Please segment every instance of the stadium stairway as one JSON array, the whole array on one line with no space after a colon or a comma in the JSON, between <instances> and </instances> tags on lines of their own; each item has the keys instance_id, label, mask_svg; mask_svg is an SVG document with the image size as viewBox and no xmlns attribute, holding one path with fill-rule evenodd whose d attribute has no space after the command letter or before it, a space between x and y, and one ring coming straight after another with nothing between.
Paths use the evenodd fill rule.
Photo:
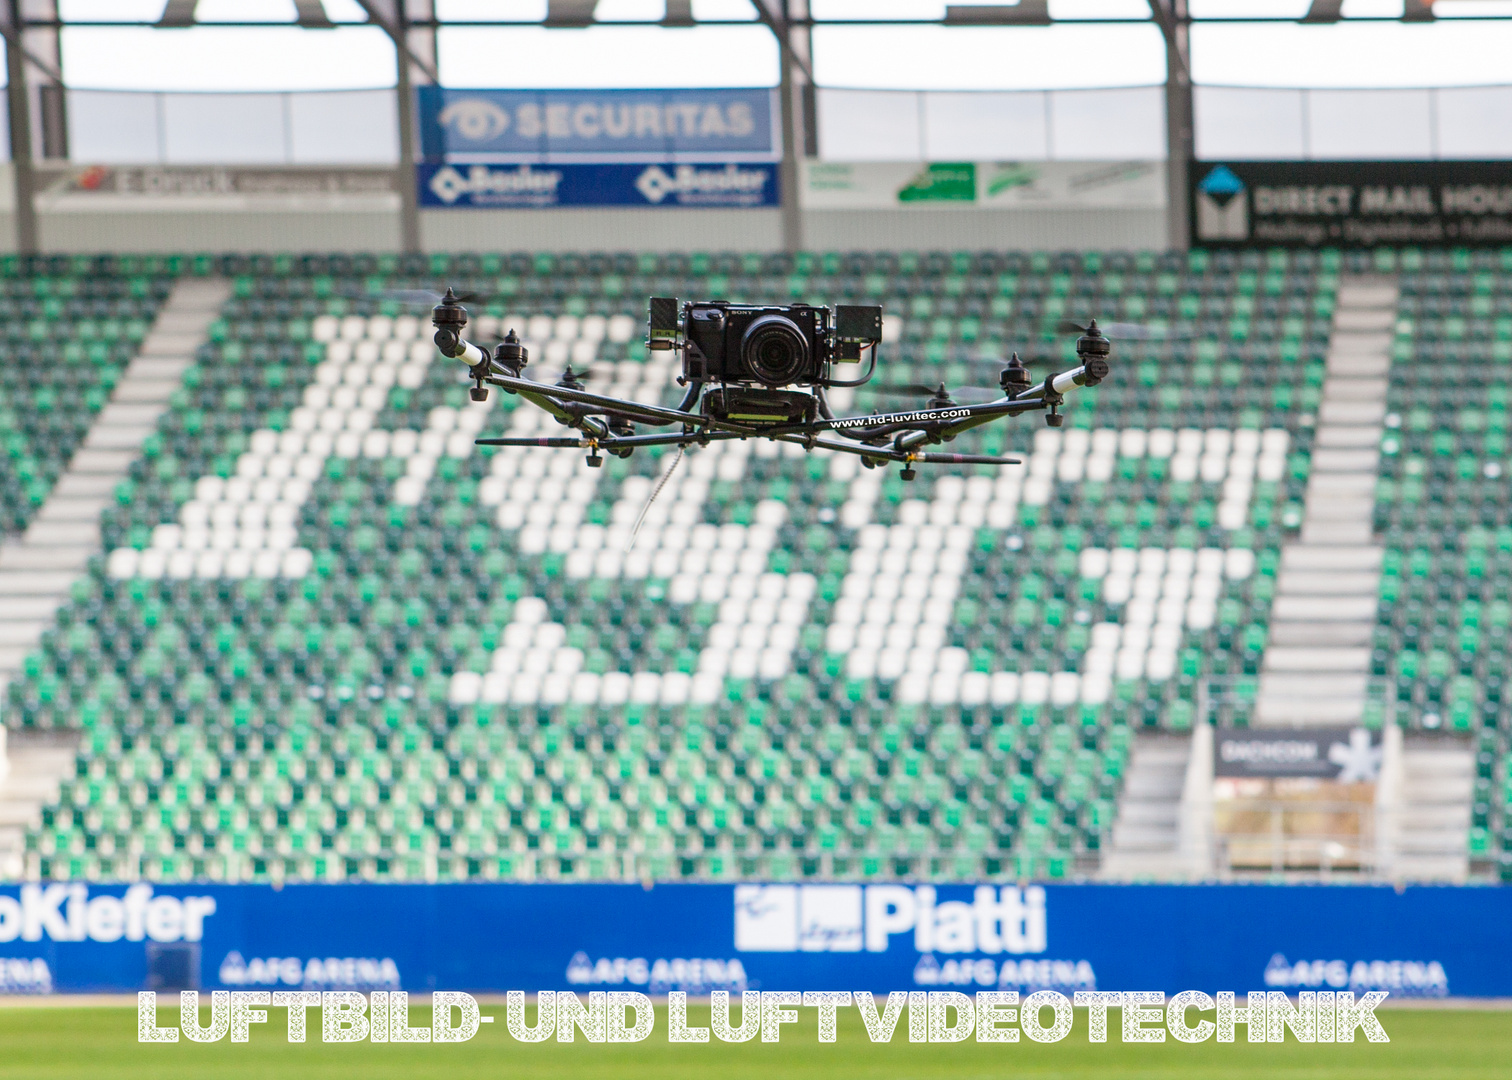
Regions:
<instances>
[{"instance_id":1,"label":"stadium stairway","mask_svg":"<svg viewBox=\"0 0 1512 1080\"><path fill-rule=\"evenodd\" d=\"M25 870L25 843L27 831L36 827L42 808L58 801L61 779L72 772L78 754L79 732L64 729L8 732L0 726L0 880L17 880Z\"/></svg>"},{"instance_id":2,"label":"stadium stairway","mask_svg":"<svg viewBox=\"0 0 1512 1080\"><path fill-rule=\"evenodd\" d=\"M11 678L19 672L26 654L36 648L74 582L84 575L90 558L98 553L101 543L99 518L117 484L125 478L145 439L151 434L216 313L229 294L229 287L221 280L188 278L179 281L158 313L137 354L121 376L107 405L94 419L85 438L22 535L0 547L0 696Z\"/></svg>"},{"instance_id":3,"label":"stadium stairway","mask_svg":"<svg viewBox=\"0 0 1512 1080\"><path fill-rule=\"evenodd\" d=\"M1175 733L1142 733L1136 737L1110 838L1099 873L1104 880L1165 881L1201 880L1211 875L1211 791L1212 727L1200 724L1190 735Z\"/></svg>"},{"instance_id":4,"label":"stadium stairway","mask_svg":"<svg viewBox=\"0 0 1512 1080\"><path fill-rule=\"evenodd\" d=\"M1363 716L1382 550L1372 539L1372 518L1398 290L1394 279L1356 274L1341 280L1334 316L1299 543L1284 546L1272 617L1271 640L1264 658L1256 712L1257 723L1301 725L1356 722Z\"/></svg>"},{"instance_id":5,"label":"stadium stairway","mask_svg":"<svg viewBox=\"0 0 1512 1080\"><path fill-rule=\"evenodd\" d=\"M157 423L230 289L218 279L186 278L177 282L129 365L37 513L20 536L0 548L0 692L21 671L25 656L36 647L101 546L99 517ZM79 739L75 731L17 732L0 752L7 766L0 769L0 878L15 878L23 871L26 829L36 827L42 806L56 802L61 780L73 771Z\"/></svg>"}]
</instances>

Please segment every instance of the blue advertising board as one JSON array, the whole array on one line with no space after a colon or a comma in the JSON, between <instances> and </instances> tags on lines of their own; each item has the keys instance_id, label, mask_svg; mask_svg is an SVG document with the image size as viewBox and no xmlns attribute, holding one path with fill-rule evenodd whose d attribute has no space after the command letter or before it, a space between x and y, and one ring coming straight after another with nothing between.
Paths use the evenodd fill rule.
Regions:
<instances>
[{"instance_id":1,"label":"blue advertising board","mask_svg":"<svg viewBox=\"0 0 1512 1080\"><path fill-rule=\"evenodd\" d=\"M764 88L738 89L544 90L461 89L428 86L417 90L423 155L429 161L572 160L622 160L632 155L644 160L667 160L684 154L722 159L771 160L780 157L781 141L775 130L775 90Z\"/></svg>"},{"instance_id":2,"label":"blue advertising board","mask_svg":"<svg viewBox=\"0 0 1512 1080\"><path fill-rule=\"evenodd\" d=\"M261 886L44 883L0 888L0 993L130 991L144 989L153 950L180 949L193 955L201 988L397 989L482 991L613 988L704 993L717 989L888 990L917 988L1103 990L1387 990L1397 996L1512 996L1512 888L1327 886L903 885L362 884Z\"/></svg>"},{"instance_id":3,"label":"blue advertising board","mask_svg":"<svg viewBox=\"0 0 1512 1080\"><path fill-rule=\"evenodd\" d=\"M709 208L751 208L779 206L778 168L774 163L683 162L675 163L510 165L423 163L417 166L417 189L422 207L524 209L573 206Z\"/></svg>"}]
</instances>

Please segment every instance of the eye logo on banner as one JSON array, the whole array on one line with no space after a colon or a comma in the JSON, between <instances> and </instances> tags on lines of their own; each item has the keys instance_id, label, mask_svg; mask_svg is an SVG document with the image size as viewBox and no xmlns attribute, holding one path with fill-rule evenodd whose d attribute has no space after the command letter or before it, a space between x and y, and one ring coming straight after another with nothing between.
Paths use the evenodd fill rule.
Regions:
<instances>
[{"instance_id":1,"label":"eye logo on banner","mask_svg":"<svg viewBox=\"0 0 1512 1080\"><path fill-rule=\"evenodd\" d=\"M510 115L493 102L478 98L465 98L448 104L438 115L438 123L451 131L462 140L476 143L487 142L504 133L510 127Z\"/></svg>"}]
</instances>

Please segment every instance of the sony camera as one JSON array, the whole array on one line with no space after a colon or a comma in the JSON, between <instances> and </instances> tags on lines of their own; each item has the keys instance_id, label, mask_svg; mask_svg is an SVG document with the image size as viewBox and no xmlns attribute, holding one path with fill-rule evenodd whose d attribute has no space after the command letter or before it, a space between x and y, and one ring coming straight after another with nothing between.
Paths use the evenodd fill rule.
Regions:
<instances>
[{"instance_id":1,"label":"sony camera","mask_svg":"<svg viewBox=\"0 0 1512 1080\"><path fill-rule=\"evenodd\" d=\"M802 304L779 306L741 304L724 301L692 302L680 305L676 298L651 298L648 346L652 349L683 349L683 376L690 381L772 388L847 384L831 377L830 364L859 361L863 349L881 341L881 307L843 305L833 309Z\"/></svg>"}]
</instances>

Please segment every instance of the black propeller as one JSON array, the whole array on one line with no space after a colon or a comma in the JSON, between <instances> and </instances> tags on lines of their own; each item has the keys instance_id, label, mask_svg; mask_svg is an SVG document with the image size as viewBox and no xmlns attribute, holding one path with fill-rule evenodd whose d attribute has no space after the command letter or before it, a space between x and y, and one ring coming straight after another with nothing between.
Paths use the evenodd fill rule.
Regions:
<instances>
[{"instance_id":1,"label":"black propeller","mask_svg":"<svg viewBox=\"0 0 1512 1080\"><path fill-rule=\"evenodd\" d=\"M372 294L382 299L418 306L431 306L445 302L458 303L469 303L479 298L478 293L456 293L449 287L444 295L427 289L407 289L377 290Z\"/></svg>"},{"instance_id":2,"label":"black propeller","mask_svg":"<svg viewBox=\"0 0 1512 1080\"><path fill-rule=\"evenodd\" d=\"M1061 319L1055 325L1055 332L1062 334L1076 334L1085 335L1095 328L1108 338L1122 338L1132 340L1160 340L1191 336L1189 332L1184 333L1173 329L1162 329L1138 323L1116 322L1100 326L1094 318L1085 326L1069 319Z\"/></svg>"},{"instance_id":3,"label":"black propeller","mask_svg":"<svg viewBox=\"0 0 1512 1080\"><path fill-rule=\"evenodd\" d=\"M888 396L912 396L924 394L932 396L931 404L940 401L944 403L943 407L949 407L958 403L977 404L998 399L1003 395L999 389L985 386L960 386L947 391L942 383L936 386L921 384L910 384L899 386L881 386L873 388L875 392Z\"/></svg>"}]
</instances>

